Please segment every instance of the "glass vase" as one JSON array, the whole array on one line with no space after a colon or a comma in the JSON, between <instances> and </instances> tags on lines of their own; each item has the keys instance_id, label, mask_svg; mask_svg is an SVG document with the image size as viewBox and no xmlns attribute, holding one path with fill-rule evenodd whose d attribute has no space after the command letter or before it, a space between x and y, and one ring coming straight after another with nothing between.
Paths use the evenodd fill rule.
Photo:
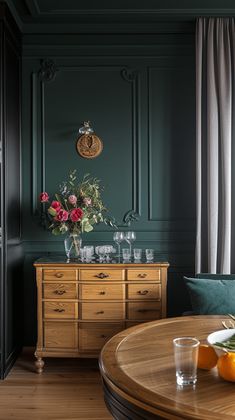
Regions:
<instances>
[{"instance_id":1,"label":"glass vase","mask_svg":"<svg viewBox=\"0 0 235 420\"><path fill-rule=\"evenodd\" d=\"M80 249L82 244L82 240L80 235L78 234L69 234L64 240L65 252L68 259L69 260L78 259L80 255Z\"/></svg>"}]
</instances>

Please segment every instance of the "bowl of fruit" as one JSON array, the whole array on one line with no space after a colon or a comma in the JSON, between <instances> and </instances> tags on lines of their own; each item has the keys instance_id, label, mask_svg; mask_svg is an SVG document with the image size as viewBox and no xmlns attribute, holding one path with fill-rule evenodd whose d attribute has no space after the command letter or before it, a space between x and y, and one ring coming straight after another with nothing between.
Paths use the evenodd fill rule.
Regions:
<instances>
[{"instance_id":1,"label":"bowl of fruit","mask_svg":"<svg viewBox=\"0 0 235 420\"><path fill-rule=\"evenodd\" d=\"M208 335L207 340L208 344L213 347L217 355L220 356L226 353L227 352L231 353L235 353L235 328L228 328L230 329L225 329L217 331L214 332Z\"/></svg>"}]
</instances>

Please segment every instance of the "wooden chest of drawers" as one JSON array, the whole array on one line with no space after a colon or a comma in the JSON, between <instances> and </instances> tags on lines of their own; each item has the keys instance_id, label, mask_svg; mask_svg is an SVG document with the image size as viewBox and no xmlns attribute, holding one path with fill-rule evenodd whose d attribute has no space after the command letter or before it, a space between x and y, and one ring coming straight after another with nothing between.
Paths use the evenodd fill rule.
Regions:
<instances>
[{"instance_id":1,"label":"wooden chest of drawers","mask_svg":"<svg viewBox=\"0 0 235 420\"><path fill-rule=\"evenodd\" d=\"M43 357L97 357L104 343L115 334L128 327L144 322L166 317L166 287L168 263L134 264L90 264L68 263L43 259L35 262L37 287L38 339L35 355L37 359L35 363L38 373L42 372L44 364Z\"/></svg>"}]
</instances>

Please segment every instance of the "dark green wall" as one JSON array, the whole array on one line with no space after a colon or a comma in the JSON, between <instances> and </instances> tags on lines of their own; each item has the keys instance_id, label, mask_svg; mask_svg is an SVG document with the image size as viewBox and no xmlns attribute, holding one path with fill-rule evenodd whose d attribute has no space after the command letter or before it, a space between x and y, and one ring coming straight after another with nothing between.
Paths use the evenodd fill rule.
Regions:
<instances>
[{"instance_id":1,"label":"dark green wall","mask_svg":"<svg viewBox=\"0 0 235 420\"><path fill-rule=\"evenodd\" d=\"M22 116L23 224L22 229L25 254L24 297L25 317L25 344L33 344L36 334L36 288L32 264L35 259L48 253L63 253L63 237L56 238L39 226L37 216L38 207L37 196L44 189L52 195L60 182L64 180L70 169L76 168L81 176L88 172L101 179L105 187L104 199L112 214L122 226L126 212L133 210L140 214L139 221L131 224L131 229L137 232L137 247L154 247L158 256L170 262L168 289L168 315L180 314L189 305L182 281L182 274L192 274L194 269L195 215L195 74L194 51L194 23L187 25L187 30L183 31L180 24L166 22L161 24L155 34L107 35L59 36L27 35L23 37L23 103ZM81 122L89 119L104 143L103 153L94 160L82 159L76 152L75 144ZM113 231L108 227L101 225L83 239L85 243L111 243ZM42 80L41 65L44 59L53 60L56 68L55 78L51 81ZM123 226L122 230L129 230L128 226Z\"/></svg>"}]
</instances>

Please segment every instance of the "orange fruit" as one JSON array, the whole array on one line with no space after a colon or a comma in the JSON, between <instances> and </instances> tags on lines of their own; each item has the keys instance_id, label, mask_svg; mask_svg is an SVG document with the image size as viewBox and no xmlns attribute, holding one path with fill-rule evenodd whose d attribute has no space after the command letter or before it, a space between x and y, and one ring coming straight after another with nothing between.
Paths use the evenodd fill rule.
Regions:
<instances>
[{"instance_id":1,"label":"orange fruit","mask_svg":"<svg viewBox=\"0 0 235 420\"><path fill-rule=\"evenodd\" d=\"M228 352L223 355L219 357L218 364L217 364L219 375L224 379L228 381L235 382L235 353Z\"/></svg>"},{"instance_id":2,"label":"orange fruit","mask_svg":"<svg viewBox=\"0 0 235 420\"><path fill-rule=\"evenodd\" d=\"M198 368L207 370L211 369L216 366L218 359L218 357L214 349L210 346L205 344L201 344L199 347L198 358L198 365L197 363Z\"/></svg>"}]
</instances>

